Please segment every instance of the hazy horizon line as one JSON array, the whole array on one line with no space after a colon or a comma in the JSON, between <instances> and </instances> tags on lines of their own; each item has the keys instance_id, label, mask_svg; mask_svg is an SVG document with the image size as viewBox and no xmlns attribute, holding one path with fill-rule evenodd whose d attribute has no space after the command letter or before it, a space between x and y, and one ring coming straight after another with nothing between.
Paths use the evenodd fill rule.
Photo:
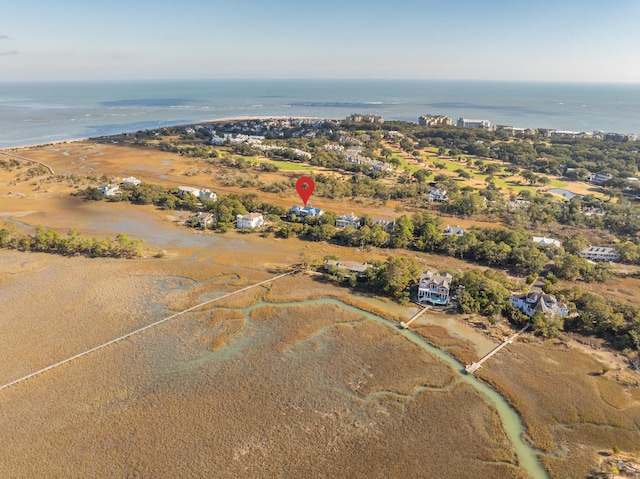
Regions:
<instances>
[{"instance_id":1,"label":"hazy horizon line","mask_svg":"<svg viewBox=\"0 0 640 479\"><path fill-rule=\"evenodd\" d=\"M351 78L337 77L242 77L201 77L179 78L147 78L75 79L22 79L10 80L0 79L0 84L7 83L94 83L143 82L170 82L193 81L311 81L380 82L392 81L397 82L453 82L494 83L547 84L570 84L593 85L613 85L640 86L640 82L621 81L617 82L611 81L565 80L517 80L511 79L503 80L497 79L433 78L387 78L355 77Z\"/></svg>"}]
</instances>

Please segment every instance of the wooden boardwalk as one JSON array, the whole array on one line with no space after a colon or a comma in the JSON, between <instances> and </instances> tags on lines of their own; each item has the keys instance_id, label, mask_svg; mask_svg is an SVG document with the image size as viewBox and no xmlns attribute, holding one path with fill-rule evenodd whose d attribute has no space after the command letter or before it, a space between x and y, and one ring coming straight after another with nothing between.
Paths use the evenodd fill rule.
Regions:
<instances>
[{"instance_id":1,"label":"wooden boardwalk","mask_svg":"<svg viewBox=\"0 0 640 479\"><path fill-rule=\"evenodd\" d=\"M102 349L108 346L124 340L144 331L157 326L191 311L226 298L279 279L297 272L300 270L294 270L268 279L263 281L240 289L201 303L135 330L85 351L36 371L20 378L0 386L0 391L15 385L70 362Z\"/></svg>"},{"instance_id":2,"label":"wooden boardwalk","mask_svg":"<svg viewBox=\"0 0 640 479\"><path fill-rule=\"evenodd\" d=\"M415 303L422 307L423 308L419 311L412 317L406 322L401 322L400 324L402 328L407 329L411 324L413 322L427 310L428 309L424 306L417 303Z\"/></svg>"},{"instance_id":3,"label":"wooden boardwalk","mask_svg":"<svg viewBox=\"0 0 640 479\"><path fill-rule=\"evenodd\" d=\"M517 332L509 338L505 338L503 342L497 346L484 356L477 362L465 366L465 370L468 374L472 374L480 368L482 364L499 351L507 345L512 343L519 335L529 328L530 324L527 324Z\"/></svg>"}]
</instances>

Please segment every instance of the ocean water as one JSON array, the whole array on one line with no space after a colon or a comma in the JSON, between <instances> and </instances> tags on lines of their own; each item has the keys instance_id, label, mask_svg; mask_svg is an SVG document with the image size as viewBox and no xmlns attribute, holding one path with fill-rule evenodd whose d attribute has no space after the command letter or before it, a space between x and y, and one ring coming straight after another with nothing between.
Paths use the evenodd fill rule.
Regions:
<instances>
[{"instance_id":1,"label":"ocean water","mask_svg":"<svg viewBox=\"0 0 640 479\"><path fill-rule=\"evenodd\" d=\"M597 130L625 133L640 133L640 85L449 81L375 80L195 80L187 81L77 82L0 82L0 149L135 131L142 129L226 118L261 116L297 116L341 119L354 112L379 114L388 120L416 121L420 115L427 113L488 120L495 124L591 132Z\"/></svg>"}]
</instances>

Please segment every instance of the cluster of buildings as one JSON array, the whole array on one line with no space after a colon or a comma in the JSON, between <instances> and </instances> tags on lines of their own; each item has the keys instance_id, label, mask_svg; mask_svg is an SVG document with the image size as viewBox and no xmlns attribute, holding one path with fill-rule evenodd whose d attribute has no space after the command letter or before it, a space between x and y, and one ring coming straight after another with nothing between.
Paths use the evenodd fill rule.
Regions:
<instances>
[{"instance_id":1,"label":"cluster of buildings","mask_svg":"<svg viewBox=\"0 0 640 479\"><path fill-rule=\"evenodd\" d=\"M433 115L427 114L419 117L419 124L422 126L432 127L441 125L445 125L449 126L452 125L452 120L450 117L443 115Z\"/></svg>"},{"instance_id":2,"label":"cluster of buildings","mask_svg":"<svg viewBox=\"0 0 640 479\"><path fill-rule=\"evenodd\" d=\"M380 123L378 124L384 123L384 119L381 116L372 114L359 114L353 113L355 114L349 115L345 120L355 122L374 123Z\"/></svg>"},{"instance_id":3,"label":"cluster of buildings","mask_svg":"<svg viewBox=\"0 0 640 479\"><path fill-rule=\"evenodd\" d=\"M471 119L459 117L456 122L456 127L474 128L502 132L506 133L513 137L525 137L540 134L548 138L592 138L607 141L621 142L636 141L639 135L633 134L624 134L612 132L594 131L592 133L553 129L533 128L520 128L509 125L498 125L492 126L489 120L479 119ZM423 126L430 127L445 125L452 125L452 119L445 115L436 115L426 114L418 117L418 123Z\"/></svg>"},{"instance_id":4,"label":"cluster of buildings","mask_svg":"<svg viewBox=\"0 0 640 479\"><path fill-rule=\"evenodd\" d=\"M379 160L374 160L362 155L362 148L359 146L355 146L346 149L344 153L347 161L351 163L359 164L364 165L368 165L372 171L389 172L393 171L393 167L388 164L383 162Z\"/></svg>"},{"instance_id":5,"label":"cluster of buildings","mask_svg":"<svg viewBox=\"0 0 640 479\"><path fill-rule=\"evenodd\" d=\"M119 193L120 189L120 185L131 185L136 186L140 184L142 181L132 176L130 176L121 180L120 184L114 183L106 183L99 186L98 189L102 195L107 196L114 196Z\"/></svg>"}]
</instances>

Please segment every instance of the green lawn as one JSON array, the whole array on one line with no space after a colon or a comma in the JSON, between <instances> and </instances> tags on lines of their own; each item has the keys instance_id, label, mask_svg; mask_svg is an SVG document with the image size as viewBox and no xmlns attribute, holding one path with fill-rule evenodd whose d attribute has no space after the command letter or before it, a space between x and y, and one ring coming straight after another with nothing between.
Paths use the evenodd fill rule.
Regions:
<instances>
[{"instance_id":1,"label":"green lawn","mask_svg":"<svg viewBox=\"0 0 640 479\"><path fill-rule=\"evenodd\" d=\"M285 171L311 171L316 169L315 167L298 163L285 161L281 160L261 159L254 158L250 157L244 157L248 160L255 164L267 163L272 164Z\"/></svg>"},{"instance_id":2,"label":"green lawn","mask_svg":"<svg viewBox=\"0 0 640 479\"><path fill-rule=\"evenodd\" d=\"M421 169L421 167L416 165L409 164L407 160L400 154L394 151L392 155L391 154L390 159L396 159L399 163L400 164L399 168L405 170L403 169L407 169L412 173L420 169Z\"/></svg>"}]
</instances>

